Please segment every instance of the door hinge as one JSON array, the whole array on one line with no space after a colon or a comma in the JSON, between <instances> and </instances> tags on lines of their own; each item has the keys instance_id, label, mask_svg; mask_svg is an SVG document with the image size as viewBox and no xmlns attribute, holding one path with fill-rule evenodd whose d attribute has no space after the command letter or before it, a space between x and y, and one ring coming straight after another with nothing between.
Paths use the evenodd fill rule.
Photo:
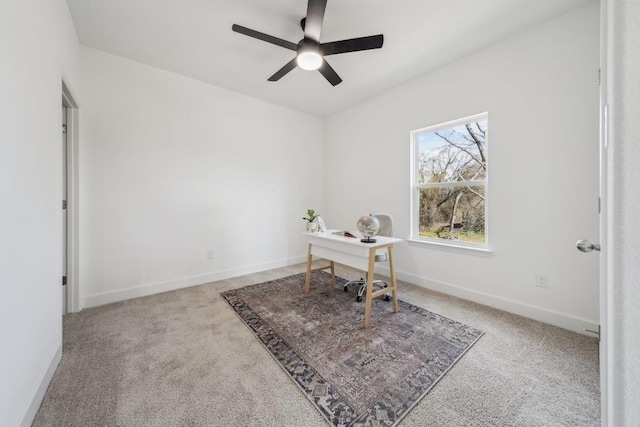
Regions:
<instances>
[{"instance_id":1,"label":"door hinge","mask_svg":"<svg viewBox=\"0 0 640 427\"><path fill-rule=\"evenodd\" d=\"M600 67L598 70L598 84L600 87L601 83L601 75L602 73Z\"/></svg>"},{"instance_id":2,"label":"door hinge","mask_svg":"<svg viewBox=\"0 0 640 427\"><path fill-rule=\"evenodd\" d=\"M62 207L63 209L67 209L67 200L63 200L62 203Z\"/></svg>"},{"instance_id":3,"label":"door hinge","mask_svg":"<svg viewBox=\"0 0 640 427\"><path fill-rule=\"evenodd\" d=\"M65 134L67 133L67 126L66 124L62 124L62 133Z\"/></svg>"},{"instance_id":4,"label":"door hinge","mask_svg":"<svg viewBox=\"0 0 640 427\"><path fill-rule=\"evenodd\" d=\"M62 286L65 286L67 283L67 276L62 276Z\"/></svg>"}]
</instances>

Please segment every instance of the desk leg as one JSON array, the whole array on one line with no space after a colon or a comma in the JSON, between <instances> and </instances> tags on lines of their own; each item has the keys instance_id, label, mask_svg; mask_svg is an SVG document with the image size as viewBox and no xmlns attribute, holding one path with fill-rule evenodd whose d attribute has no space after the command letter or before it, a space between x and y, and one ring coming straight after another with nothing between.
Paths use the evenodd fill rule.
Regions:
<instances>
[{"instance_id":1,"label":"desk leg","mask_svg":"<svg viewBox=\"0 0 640 427\"><path fill-rule=\"evenodd\" d=\"M389 262L390 272L390 278L392 287L393 309L394 312L398 312L398 290L395 272L393 253L393 246L389 246L388 249Z\"/></svg>"},{"instance_id":2,"label":"desk leg","mask_svg":"<svg viewBox=\"0 0 640 427\"><path fill-rule=\"evenodd\" d=\"M330 261L330 267L332 283L332 286L336 287L335 269L334 261Z\"/></svg>"},{"instance_id":3,"label":"desk leg","mask_svg":"<svg viewBox=\"0 0 640 427\"><path fill-rule=\"evenodd\" d=\"M310 287L311 271L312 257L311 250L312 246L310 242L308 245L307 267L304 289L304 294L309 293Z\"/></svg>"},{"instance_id":4,"label":"desk leg","mask_svg":"<svg viewBox=\"0 0 640 427\"><path fill-rule=\"evenodd\" d=\"M374 274L375 260L375 256L376 252L375 248L370 248L369 253L369 260L367 278L366 291L364 323L364 328L370 328L370 321L372 305L372 297Z\"/></svg>"}]
</instances>

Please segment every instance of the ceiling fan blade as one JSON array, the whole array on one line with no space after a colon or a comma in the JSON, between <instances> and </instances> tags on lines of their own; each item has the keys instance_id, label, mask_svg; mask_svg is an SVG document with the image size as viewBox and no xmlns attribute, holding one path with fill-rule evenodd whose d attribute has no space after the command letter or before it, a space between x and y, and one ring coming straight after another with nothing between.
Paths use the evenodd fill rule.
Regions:
<instances>
[{"instance_id":1,"label":"ceiling fan blade","mask_svg":"<svg viewBox=\"0 0 640 427\"><path fill-rule=\"evenodd\" d=\"M326 43L321 44L320 48L322 55L330 55L351 52L374 49L381 48L383 44L383 34L371 36L350 39Z\"/></svg>"},{"instance_id":2,"label":"ceiling fan blade","mask_svg":"<svg viewBox=\"0 0 640 427\"><path fill-rule=\"evenodd\" d=\"M286 48L287 49L295 51L297 50L297 44L263 33L253 30L236 24L232 24L232 30L234 31L263 41Z\"/></svg>"},{"instance_id":3,"label":"ceiling fan blade","mask_svg":"<svg viewBox=\"0 0 640 427\"><path fill-rule=\"evenodd\" d=\"M305 38L312 40L319 43L320 37L326 6L326 0L308 0L308 6L304 29Z\"/></svg>"},{"instance_id":4,"label":"ceiling fan blade","mask_svg":"<svg viewBox=\"0 0 640 427\"><path fill-rule=\"evenodd\" d=\"M295 56L292 60L285 65L273 75L267 80L269 81L277 81L292 70L297 66L296 58Z\"/></svg>"},{"instance_id":5,"label":"ceiling fan blade","mask_svg":"<svg viewBox=\"0 0 640 427\"><path fill-rule=\"evenodd\" d=\"M343 81L342 80L333 68L328 64L326 60L323 59L323 62L321 66L318 70L334 87Z\"/></svg>"}]
</instances>

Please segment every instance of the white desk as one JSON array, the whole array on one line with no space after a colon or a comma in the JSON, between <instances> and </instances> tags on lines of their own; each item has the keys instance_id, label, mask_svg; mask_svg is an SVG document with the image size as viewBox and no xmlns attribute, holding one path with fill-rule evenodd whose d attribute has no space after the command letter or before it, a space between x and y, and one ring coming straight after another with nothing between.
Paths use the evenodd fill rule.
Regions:
<instances>
[{"instance_id":1,"label":"white desk","mask_svg":"<svg viewBox=\"0 0 640 427\"><path fill-rule=\"evenodd\" d=\"M320 270L331 269L332 285L335 286L335 274L334 261L343 264L362 270L367 271L367 282L365 304L364 328L368 328L370 324L371 308L373 299L390 291L392 293L393 307L394 312L398 312L397 291L397 284L395 274L393 255L393 245L403 239L375 236L376 243L362 243L360 239L334 234L335 230L329 230L322 233L308 234L308 247L307 270L304 288L304 293L308 293L310 288L311 272ZM376 252L384 252L385 250L388 254L390 273L390 286L384 289L373 292L374 269ZM328 266L312 269L311 264L314 255L331 261Z\"/></svg>"}]
</instances>

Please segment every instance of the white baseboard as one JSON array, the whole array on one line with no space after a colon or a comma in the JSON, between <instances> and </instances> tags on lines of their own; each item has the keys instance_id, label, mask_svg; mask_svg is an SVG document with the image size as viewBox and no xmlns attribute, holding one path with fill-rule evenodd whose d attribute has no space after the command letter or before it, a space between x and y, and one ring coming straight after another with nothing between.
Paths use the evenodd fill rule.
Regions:
<instances>
[{"instance_id":1,"label":"white baseboard","mask_svg":"<svg viewBox=\"0 0 640 427\"><path fill-rule=\"evenodd\" d=\"M585 330L598 331L598 322L550 310L540 307L479 291L448 283L429 279L415 275L396 271L397 279L407 282L432 290L440 292L484 305L514 314L549 324L595 338L596 335ZM389 269L380 268L380 274L389 276Z\"/></svg>"},{"instance_id":2,"label":"white baseboard","mask_svg":"<svg viewBox=\"0 0 640 427\"><path fill-rule=\"evenodd\" d=\"M584 330L598 330L598 322L585 319L483 292L444 282L433 280L415 275L401 272L396 272L398 279L429 289L471 301L511 313L556 326L582 334L590 336L596 336ZM306 255L293 258L201 275L154 283L85 296L82 307L87 308L125 300L207 283L262 271L298 264L306 261ZM376 267L376 272L388 276L389 272L387 268Z\"/></svg>"},{"instance_id":3,"label":"white baseboard","mask_svg":"<svg viewBox=\"0 0 640 427\"><path fill-rule=\"evenodd\" d=\"M60 344L54 351L48 365L44 367L44 368L39 376L39 380L34 387L19 417L19 423L15 424L24 427L30 427L42 402L42 400L54 374L56 369L62 358L62 344Z\"/></svg>"},{"instance_id":4,"label":"white baseboard","mask_svg":"<svg viewBox=\"0 0 640 427\"><path fill-rule=\"evenodd\" d=\"M306 256L292 258L249 266L236 269L227 270L201 275L187 277L161 282L152 283L128 288L124 288L97 294L87 295L82 298L83 303L81 308L87 308L154 294L203 284L267 270L288 266L300 263L306 261Z\"/></svg>"}]
</instances>

